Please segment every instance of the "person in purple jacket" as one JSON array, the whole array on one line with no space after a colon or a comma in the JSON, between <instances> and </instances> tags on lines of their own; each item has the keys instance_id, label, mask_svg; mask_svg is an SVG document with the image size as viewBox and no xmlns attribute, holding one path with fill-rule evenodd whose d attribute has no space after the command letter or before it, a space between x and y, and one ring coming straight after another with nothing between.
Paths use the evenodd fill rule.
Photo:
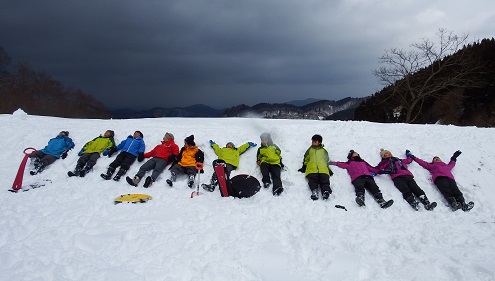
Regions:
<instances>
[{"instance_id":1,"label":"person in purple jacket","mask_svg":"<svg viewBox=\"0 0 495 281\"><path fill-rule=\"evenodd\" d=\"M456 164L457 157L463 152L459 151L456 151L451 158L448 164L444 163L438 156L434 157L431 163L429 163L411 154L410 150L406 150L406 155L411 158L421 166L429 171L432 176L432 180L447 201L453 211L460 209L467 211L471 210L474 206L473 202L466 203L462 193L457 186L455 179L451 171Z\"/></svg>"},{"instance_id":2,"label":"person in purple jacket","mask_svg":"<svg viewBox=\"0 0 495 281\"><path fill-rule=\"evenodd\" d=\"M377 174L379 171L370 165L360 157L359 153L355 152L355 151L351 149L347 157L349 161L345 162L330 162L330 165L334 165L340 168L346 169L351 178L351 182L355 188L356 200L355 198L356 203L360 206L365 206L365 190L367 190L371 193L382 208L388 208L393 204L393 200L385 201L379 188L372 177Z\"/></svg>"},{"instance_id":3,"label":"person in purple jacket","mask_svg":"<svg viewBox=\"0 0 495 281\"><path fill-rule=\"evenodd\" d=\"M412 163L412 158L408 156L406 159L401 159L394 157L391 152L382 148L380 151L381 161L375 168L378 169L380 174L389 174L396 188L402 193L403 197L415 210L419 210L419 203L417 199L423 204L426 210L432 210L437 206L437 202L430 202L425 193L418 185L415 181L412 173L408 169L406 165Z\"/></svg>"}]
</instances>

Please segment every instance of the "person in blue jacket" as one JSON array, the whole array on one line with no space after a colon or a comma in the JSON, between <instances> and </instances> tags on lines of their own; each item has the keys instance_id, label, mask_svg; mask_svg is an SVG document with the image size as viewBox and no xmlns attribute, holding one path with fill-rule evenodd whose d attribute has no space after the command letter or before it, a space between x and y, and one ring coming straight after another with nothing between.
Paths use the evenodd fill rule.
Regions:
<instances>
[{"instance_id":1,"label":"person in blue jacket","mask_svg":"<svg viewBox=\"0 0 495 281\"><path fill-rule=\"evenodd\" d=\"M127 171L136 159L140 162L144 160L145 143L143 139L143 134L139 131L135 131L133 135L129 135L126 140L122 141L119 145L112 149L108 149L105 153L107 153L109 158L114 153L119 150L121 151L114 161L110 164L106 173L102 173L101 177L106 180L109 180L115 172L116 168L120 166L120 168L116 175L113 178L114 181L119 181L120 179Z\"/></svg>"},{"instance_id":2,"label":"person in blue jacket","mask_svg":"<svg viewBox=\"0 0 495 281\"><path fill-rule=\"evenodd\" d=\"M29 156L34 164L34 169L30 173L31 175L35 175L41 172L48 166L53 163L60 158L65 159L67 155L67 152L75 146L72 140L69 136L69 131L62 131L54 138L50 139L46 147L42 149L37 151Z\"/></svg>"}]
</instances>

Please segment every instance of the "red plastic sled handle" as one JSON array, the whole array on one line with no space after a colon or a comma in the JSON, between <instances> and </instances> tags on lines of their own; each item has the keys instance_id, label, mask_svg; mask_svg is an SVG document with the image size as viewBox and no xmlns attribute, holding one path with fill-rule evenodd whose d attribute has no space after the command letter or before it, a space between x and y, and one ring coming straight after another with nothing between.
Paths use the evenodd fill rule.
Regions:
<instances>
[{"instance_id":1,"label":"red plastic sled handle","mask_svg":"<svg viewBox=\"0 0 495 281\"><path fill-rule=\"evenodd\" d=\"M31 155L37 151L35 148L29 148L31 147L27 148L22 152L25 154L29 156L30 155ZM28 152L28 150L33 150L30 152Z\"/></svg>"}]
</instances>

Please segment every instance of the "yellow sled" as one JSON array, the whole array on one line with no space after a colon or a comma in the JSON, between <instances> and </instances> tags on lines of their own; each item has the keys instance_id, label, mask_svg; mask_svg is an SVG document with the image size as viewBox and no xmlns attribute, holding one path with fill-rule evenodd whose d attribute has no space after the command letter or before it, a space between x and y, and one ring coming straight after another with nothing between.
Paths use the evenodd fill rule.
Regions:
<instances>
[{"instance_id":1,"label":"yellow sled","mask_svg":"<svg viewBox=\"0 0 495 281\"><path fill-rule=\"evenodd\" d=\"M152 199L152 196L145 194L125 194L127 195L122 195L114 199L114 204L123 203L121 202L134 203L146 203L147 201Z\"/></svg>"}]
</instances>

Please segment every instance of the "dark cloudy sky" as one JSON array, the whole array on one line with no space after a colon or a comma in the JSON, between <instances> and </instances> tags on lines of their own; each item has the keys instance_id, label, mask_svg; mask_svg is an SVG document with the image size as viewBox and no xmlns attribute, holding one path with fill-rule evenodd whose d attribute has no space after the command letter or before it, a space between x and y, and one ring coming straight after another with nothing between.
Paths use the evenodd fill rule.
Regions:
<instances>
[{"instance_id":1,"label":"dark cloudy sky","mask_svg":"<svg viewBox=\"0 0 495 281\"><path fill-rule=\"evenodd\" d=\"M110 108L132 107L137 108L185 106L202 103L219 109L243 103L250 105L262 102L283 102L304 98L339 99L349 96L354 97L369 96L383 87L372 74L385 50L394 47L408 49L409 45L425 37L433 38L439 28L445 28L458 34L469 33L470 41L495 36L495 0L452 1L410 0L391 1L275 0L163 0L157 1L115 0L0 0L0 44L16 62L27 62L34 70L46 72L66 85L83 91L94 96Z\"/></svg>"}]
</instances>

